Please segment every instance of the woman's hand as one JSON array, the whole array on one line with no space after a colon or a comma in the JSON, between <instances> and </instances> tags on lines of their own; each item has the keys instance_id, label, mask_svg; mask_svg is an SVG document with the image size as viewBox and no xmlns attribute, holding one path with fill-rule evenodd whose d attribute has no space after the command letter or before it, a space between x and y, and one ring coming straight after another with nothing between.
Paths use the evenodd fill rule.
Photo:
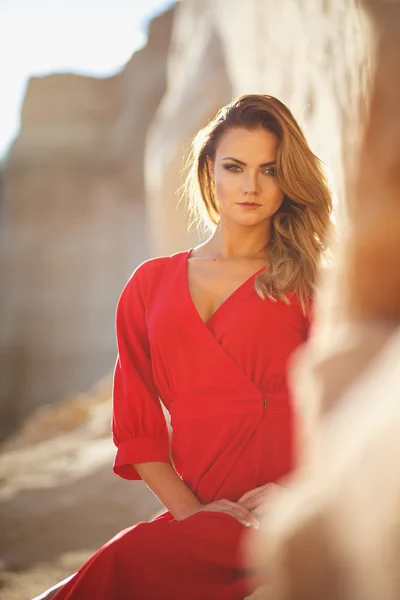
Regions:
<instances>
[{"instance_id":1,"label":"woman's hand","mask_svg":"<svg viewBox=\"0 0 400 600\"><path fill-rule=\"evenodd\" d=\"M238 504L255 513L255 516L265 502L267 495L276 484L269 483L262 486L256 488L246 493L239 499Z\"/></svg>"},{"instance_id":2,"label":"woman's hand","mask_svg":"<svg viewBox=\"0 0 400 600\"><path fill-rule=\"evenodd\" d=\"M193 514L204 511L215 512L221 512L229 515L233 517L242 524L247 527L251 527L258 528L258 522L256 518L248 508L243 504L241 504L224 499L200 506Z\"/></svg>"}]
</instances>

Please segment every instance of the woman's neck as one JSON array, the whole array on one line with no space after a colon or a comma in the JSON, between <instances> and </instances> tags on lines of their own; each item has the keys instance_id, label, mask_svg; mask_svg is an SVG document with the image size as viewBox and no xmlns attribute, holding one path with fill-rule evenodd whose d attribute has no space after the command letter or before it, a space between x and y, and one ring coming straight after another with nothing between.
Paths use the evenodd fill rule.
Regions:
<instances>
[{"instance_id":1,"label":"woman's neck","mask_svg":"<svg viewBox=\"0 0 400 600\"><path fill-rule=\"evenodd\" d=\"M270 223L268 223L256 228L244 227L236 224L230 226L220 223L208 241L204 244L204 248L216 257L227 260L244 259L250 260L255 259L259 260L266 257L267 248L270 237Z\"/></svg>"}]
</instances>

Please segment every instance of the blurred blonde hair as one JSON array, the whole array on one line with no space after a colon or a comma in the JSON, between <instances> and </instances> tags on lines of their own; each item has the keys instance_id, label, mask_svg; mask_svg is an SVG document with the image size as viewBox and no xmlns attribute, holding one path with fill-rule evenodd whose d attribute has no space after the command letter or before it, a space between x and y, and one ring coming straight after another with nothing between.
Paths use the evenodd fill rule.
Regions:
<instances>
[{"instance_id":1,"label":"blurred blonde hair","mask_svg":"<svg viewBox=\"0 0 400 600\"><path fill-rule=\"evenodd\" d=\"M331 195L321 162L312 152L298 124L289 109L272 95L243 95L219 110L214 119L195 136L189 158L190 169L184 187L185 195L190 207L194 222L201 223L211 228L219 223L219 210L208 162L214 161L218 142L228 129L239 127L253 130L261 127L276 134L279 140L279 147L276 163L276 178L284 194L283 203L272 219L271 238L267 249L269 268L256 278L257 293L263 298L278 299L288 302L287 292L291 291L298 297L305 312L313 294L317 273L329 226L332 207Z\"/></svg>"}]
</instances>

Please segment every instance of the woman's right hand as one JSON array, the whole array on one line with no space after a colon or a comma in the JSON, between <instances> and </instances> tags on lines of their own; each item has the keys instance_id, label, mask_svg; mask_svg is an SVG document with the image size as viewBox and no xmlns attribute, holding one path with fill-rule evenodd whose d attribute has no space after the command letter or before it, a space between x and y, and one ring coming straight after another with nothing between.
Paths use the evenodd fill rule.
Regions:
<instances>
[{"instance_id":1,"label":"woman's right hand","mask_svg":"<svg viewBox=\"0 0 400 600\"><path fill-rule=\"evenodd\" d=\"M242 524L247 527L251 527L258 528L258 522L256 518L249 509L245 506L235 502L230 501L226 499L222 499L202 506L195 512L205 511L210 512L221 512L229 515L233 517Z\"/></svg>"},{"instance_id":2,"label":"woman's right hand","mask_svg":"<svg viewBox=\"0 0 400 600\"><path fill-rule=\"evenodd\" d=\"M220 500L204 505L198 499L179 476L171 465L163 462L152 462L150 463L142 463L134 465L138 473L149 487L175 519L179 521L183 520L201 511L221 512L231 516L247 527L252 527L257 528L258 523L256 518L245 504L241 504L224 499Z\"/></svg>"}]
</instances>

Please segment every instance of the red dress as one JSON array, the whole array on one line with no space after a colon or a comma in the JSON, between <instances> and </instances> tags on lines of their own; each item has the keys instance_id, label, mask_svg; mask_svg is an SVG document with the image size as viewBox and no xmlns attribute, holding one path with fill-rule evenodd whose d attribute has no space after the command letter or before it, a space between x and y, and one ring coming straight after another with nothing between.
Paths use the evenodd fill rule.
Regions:
<instances>
[{"instance_id":1,"label":"red dress","mask_svg":"<svg viewBox=\"0 0 400 600\"><path fill-rule=\"evenodd\" d=\"M132 464L153 461L170 462L169 437L159 398L171 414L173 463L177 472L203 504L224 498L236 501L246 492L267 482L275 482L292 469L292 410L288 392L286 374L290 355L307 337L309 321L303 314L296 298L292 297L290 305L258 298L254 286L255 274L242 285L223 303L205 325L190 298L187 277L187 261L190 253L186 251L169 257L150 260L139 267L128 282L120 298L117 314L118 359L115 372L113 398L113 437L118 449L114 466L115 473L127 479L140 478ZM239 600L248 594L248 579L241 564L241 542L247 530L231 516L215 512L201 512L178 522L167 512L150 523L141 523L120 533L97 552L56 596L56 600L162 600Z\"/></svg>"}]
</instances>

